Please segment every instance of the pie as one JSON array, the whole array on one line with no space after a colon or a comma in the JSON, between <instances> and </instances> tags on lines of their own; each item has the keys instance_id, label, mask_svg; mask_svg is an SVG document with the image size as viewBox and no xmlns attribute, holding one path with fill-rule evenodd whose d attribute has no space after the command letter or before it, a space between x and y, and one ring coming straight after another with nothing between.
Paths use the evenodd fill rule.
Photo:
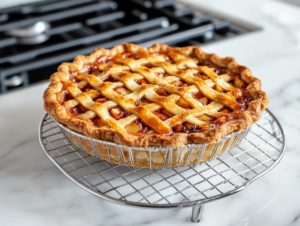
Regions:
<instances>
[{"instance_id":1,"label":"pie","mask_svg":"<svg viewBox=\"0 0 300 226\"><path fill-rule=\"evenodd\" d=\"M191 157L190 164L210 158L217 141L226 135L249 128L254 123L260 119L260 112L265 109L269 101L265 92L261 90L261 81L253 76L251 72L247 67L238 65L234 59L229 57L221 58L214 54L205 53L201 48L193 46L173 48L163 44L156 44L148 48L144 48L134 44L127 43L116 46L110 50L101 48L97 49L89 56L77 56L73 63L64 63L59 66L58 71L51 76L50 83L44 94L44 108L55 120L71 130L90 138L112 142L130 147L180 147L190 144L208 144L203 159L198 159ZM120 163L117 157L110 158L118 155L112 146L109 155L103 144L95 142L97 153L93 152L92 142L83 138L77 138L72 135L73 142L78 146L82 147L89 153L104 159ZM132 150L136 164L142 166L149 163L149 156L153 165L160 165L166 155L166 151L158 151L149 155L147 151ZM181 154L181 158L174 151L172 160L180 158L184 160L186 153Z\"/></svg>"}]
</instances>

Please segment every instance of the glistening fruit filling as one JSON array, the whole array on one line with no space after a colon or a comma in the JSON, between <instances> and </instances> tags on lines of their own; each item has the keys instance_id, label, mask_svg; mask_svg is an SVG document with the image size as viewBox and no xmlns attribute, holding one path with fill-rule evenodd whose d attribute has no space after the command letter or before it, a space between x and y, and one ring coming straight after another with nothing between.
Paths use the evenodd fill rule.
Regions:
<instances>
[{"instance_id":1,"label":"glistening fruit filling","mask_svg":"<svg viewBox=\"0 0 300 226\"><path fill-rule=\"evenodd\" d=\"M72 72L70 79L71 83L65 80L63 90L57 97L60 102L67 110L68 116L83 119L97 127L112 127L114 119L129 133L136 134L151 134L156 133L169 136L173 133L196 133L210 130L234 119L239 119L248 107L253 98L246 88L246 83L241 79L239 74L234 73L227 68L223 68L205 60L201 61L191 58L187 58L174 52L149 54L141 53L128 53L118 54L112 57L100 56L94 64L84 66L81 70ZM98 114L97 111L102 111L102 115ZM170 132L166 132L168 127L170 128ZM167 127L160 129L161 125Z\"/></svg>"}]
</instances>

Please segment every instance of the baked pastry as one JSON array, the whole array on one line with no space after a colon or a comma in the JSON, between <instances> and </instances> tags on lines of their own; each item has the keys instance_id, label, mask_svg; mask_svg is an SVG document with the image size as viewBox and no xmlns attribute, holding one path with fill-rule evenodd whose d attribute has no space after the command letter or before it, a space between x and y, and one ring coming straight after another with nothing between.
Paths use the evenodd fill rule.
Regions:
<instances>
[{"instance_id":1,"label":"baked pastry","mask_svg":"<svg viewBox=\"0 0 300 226\"><path fill-rule=\"evenodd\" d=\"M184 145L197 143L214 144L221 138L233 132L244 130L260 119L260 112L266 108L268 100L265 92L261 90L261 81L253 76L248 68L237 64L235 60L229 57L221 58L214 54L206 53L198 47L173 48L163 44L156 44L148 48L143 48L134 44L125 43L116 46L110 50L101 48L97 49L89 56L77 56L73 63L63 63L50 78L50 85L44 93L44 108L54 119L68 128L91 138L113 142L131 147L149 147L153 146L170 147L179 147ZM82 147L89 153L95 155L92 149L92 144L87 140L77 140L73 137L76 146ZM134 157L139 166L143 166L143 161L149 161L149 157L135 151ZM108 159L107 151L101 153L101 144L98 144L97 151L100 158ZM157 151L153 164L161 162L158 158L164 158L165 153L160 157ZM197 161L204 161L205 159L191 161L191 165ZM205 154L209 157L209 149ZM111 155L115 152L111 149ZM213 145L209 145L213 150ZM179 158L184 158L184 154ZM118 158L113 162L118 162Z\"/></svg>"}]
</instances>

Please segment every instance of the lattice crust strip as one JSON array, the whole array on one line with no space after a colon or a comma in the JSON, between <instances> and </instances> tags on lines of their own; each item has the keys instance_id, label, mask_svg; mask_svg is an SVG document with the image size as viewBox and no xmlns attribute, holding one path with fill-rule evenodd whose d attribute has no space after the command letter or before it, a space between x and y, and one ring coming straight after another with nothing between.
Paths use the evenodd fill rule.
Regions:
<instances>
[{"instance_id":1,"label":"lattice crust strip","mask_svg":"<svg viewBox=\"0 0 300 226\"><path fill-rule=\"evenodd\" d=\"M146 124L153 129L147 133L170 134L173 127L180 123L187 122L200 127L207 125L207 122L196 118L204 114L216 117L219 111L225 106L233 110L240 109L240 105L233 97L232 92L235 88L227 82L234 79L230 75L226 74L218 76L211 68L204 66L198 66L196 60L185 57L179 54L172 54L172 59L175 63L173 64L169 63L164 55L157 56L144 54L143 58L136 59L116 57L110 62L101 64L102 72L97 75L89 74L82 74L76 76L77 83L66 81L63 84L74 99L67 101L68 107L75 107L79 104L85 107L88 111L78 116L84 119L90 119L98 116L106 122L105 127L112 128L121 131L126 132L125 127L134 121L140 119ZM118 106L133 114L129 116L118 120L111 116L109 109ZM153 112L159 109L164 109L174 115L165 121L160 120ZM200 92L214 102L205 106L192 96ZM194 109L185 109L175 104L181 97ZM114 89L118 87L125 87L132 92L125 96L117 93ZM101 94L110 101L103 103L94 102L93 99ZM141 106L136 106L135 103L142 98L148 99L152 103ZM171 84L181 80L191 85L187 87L180 87ZM167 97L158 95L156 91L162 88L171 95ZM211 79L204 80L193 75L198 73L202 73ZM80 89L88 85L92 86L96 90L90 90L84 93ZM136 81L144 79L150 84L143 84L139 85ZM104 81L110 76L119 82L110 82ZM168 74L163 77L156 76L160 74ZM152 66L149 68L143 65Z\"/></svg>"}]
</instances>

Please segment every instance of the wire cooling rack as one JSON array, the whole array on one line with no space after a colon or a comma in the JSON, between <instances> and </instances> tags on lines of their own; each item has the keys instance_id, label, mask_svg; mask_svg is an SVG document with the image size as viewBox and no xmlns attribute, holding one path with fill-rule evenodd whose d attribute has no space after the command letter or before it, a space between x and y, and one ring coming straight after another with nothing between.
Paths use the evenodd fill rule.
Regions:
<instances>
[{"instance_id":1,"label":"wire cooling rack","mask_svg":"<svg viewBox=\"0 0 300 226\"><path fill-rule=\"evenodd\" d=\"M97 196L119 204L130 205L144 207L193 207L191 222L200 222L203 209L205 203L219 199L238 192L244 189L248 185L269 171L276 165L277 165L283 156L286 144L286 139L282 128L280 124L273 114L267 109L263 114L261 120L252 126L247 136L243 139L239 145L215 159L211 161L195 165L166 169L149 169L126 166L116 164L94 158L78 148L63 134L54 120L46 113L42 119L39 129L39 136L40 142L46 154L53 163L68 177L79 186Z\"/></svg>"}]
</instances>

